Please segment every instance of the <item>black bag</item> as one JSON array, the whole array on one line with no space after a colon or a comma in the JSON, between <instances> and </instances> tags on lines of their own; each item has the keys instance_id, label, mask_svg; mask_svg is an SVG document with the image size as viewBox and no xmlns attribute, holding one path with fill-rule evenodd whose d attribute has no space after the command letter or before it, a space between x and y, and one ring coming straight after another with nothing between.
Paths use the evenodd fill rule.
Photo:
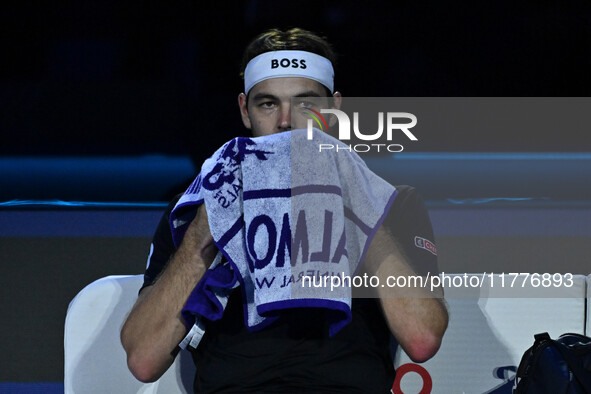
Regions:
<instances>
[{"instance_id":1,"label":"black bag","mask_svg":"<svg viewBox=\"0 0 591 394\"><path fill-rule=\"evenodd\" d=\"M557 340L552 340L547 332L535 335L535 343L524 353L517 371L514 390L514 394L538 394L542 393L561 394L586 394L591 393L591 338L578 334L563 334Z\"/></svg>"}]
</instances>

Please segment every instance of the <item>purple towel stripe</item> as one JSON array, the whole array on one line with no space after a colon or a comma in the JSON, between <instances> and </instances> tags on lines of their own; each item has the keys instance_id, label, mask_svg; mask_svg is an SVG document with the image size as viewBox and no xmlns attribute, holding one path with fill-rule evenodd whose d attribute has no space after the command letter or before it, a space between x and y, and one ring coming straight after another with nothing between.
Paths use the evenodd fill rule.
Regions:
<instances>
[{"instance_id":1,"label":"purple towel stripe","mask_svg":"<svg viewBox=\"0 0 591 394\"><path fill-rule=\"evenodd\" d=\"M291 197L292 193L291 194L291 189L262 189L258 190L244 191L243 194L243 199L244 201L248 200L266 198L287 198Z\"/></svg>"},{"instance_id":2,"label":"purple towel stripe","mask_svg":"<svg viewBox=\"0 0 591 394\"><path fill-rule=\"evenodd\" d=\"M354 223L368 236L372 233L372 228L370 227L361 220L349 207L345 206L344 211L345 217L352 221Z\"/></svg>"},{"instance_id":3,"label":"purple towel stripe","mask_svg":"<svg viewBox=\"0 0 591 394\"><path fill-rule=\"evenodd\" d=\"M264 189L245 191L243 193L243 199L244 201L248 200L266 198L289 198L293 196L311 193L318 193L335 194L341 196L342 192L340 187L331 185L307 185L305 186L294 187L293 189Z\"/></svg>"},{"instance_id":4,"label":"purple towel stripe","mask_svg":"<svg viewBox=\"0 0 591 394\"><path fill-rule=\"evenodd\" d=\"M342 197L342 192L340 187L332 185L308 185L304 186L294 187L292 190L292 195L297 195L309 193L317 193L336 194Z\"/></svg>"},{"instance_id":5,"label":"purple towel stripe","mask_svg":"<svg viewBox=\"0 0 591 394\"><path fill-rule=\"evenodd\" d=\"M244 223L243 215L241 215L235 222L231 227L219 240L216 244L216 245L220 250L239 232L242 227Z\"/></svg>"}]
</instances>

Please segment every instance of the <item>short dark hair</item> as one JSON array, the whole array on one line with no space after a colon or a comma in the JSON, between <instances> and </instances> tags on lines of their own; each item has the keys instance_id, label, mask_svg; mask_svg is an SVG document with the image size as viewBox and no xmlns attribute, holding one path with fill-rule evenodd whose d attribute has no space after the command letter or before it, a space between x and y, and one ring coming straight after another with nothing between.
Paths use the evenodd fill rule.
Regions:
<instances>
[{"instance_id":1,"label":"short dark hair","mask_svg":"<svg viewBox=\"0 0 591 394\"><path fill-rule=\"evenodd\" d=\"M330 43L324 38L310 31L299 28L293 28L286 30L272 29L262 33L255 38L246 48L243 55L240 76L244 79L244 72L247 65L250 60L259 55L266 52L282 50L301 50L317 54L326 58L335 66L336 60L336 56Z\"/></svg>"}]
</instances>

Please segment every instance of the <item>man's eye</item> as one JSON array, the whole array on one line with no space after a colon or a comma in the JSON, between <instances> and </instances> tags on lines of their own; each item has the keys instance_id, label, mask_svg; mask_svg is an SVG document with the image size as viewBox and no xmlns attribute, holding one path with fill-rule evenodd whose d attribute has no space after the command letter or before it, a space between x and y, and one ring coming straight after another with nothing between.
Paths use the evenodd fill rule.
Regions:
<instances>
[{"instance_id":1,"label":"man's eye","mask_svg":"<svg viewBox=\"0 0 591 394\"><path fill-rule=\"evenodd\" d=\"M316 105L312 102L308 101L300 101L298 105L301 108L312 108Z\"/></svg>"},{"instance_id":2,"label":"man's eye","mask_svg":"<svg viewBox=\"0 0 591 394\"><path fill-rule=\"evenodd\" d=\"M275 103L271 101L266 101L268 102L263 102L258 105L262 108L268 109L274 107Z\"/></svg>"}]
</instances>

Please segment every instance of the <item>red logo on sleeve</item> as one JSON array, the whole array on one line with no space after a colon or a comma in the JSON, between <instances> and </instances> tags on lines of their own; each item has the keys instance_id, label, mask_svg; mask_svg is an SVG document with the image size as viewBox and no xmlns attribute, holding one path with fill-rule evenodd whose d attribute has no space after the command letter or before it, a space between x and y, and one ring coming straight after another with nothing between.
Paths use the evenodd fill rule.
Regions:
<instances>
[{"instance_id":1,"label":"red logo on sleeve","mask_svg":"<svg viewBox=\"0 0 591 394\"><path fill-rule=\"evenodd\" d=\"M434 255L437 255L437 251L436 247L434 243L424 238L417 236L415 236L414 241L416 246L419 248L425 249Z\"/></svg>"}]
</instances>

